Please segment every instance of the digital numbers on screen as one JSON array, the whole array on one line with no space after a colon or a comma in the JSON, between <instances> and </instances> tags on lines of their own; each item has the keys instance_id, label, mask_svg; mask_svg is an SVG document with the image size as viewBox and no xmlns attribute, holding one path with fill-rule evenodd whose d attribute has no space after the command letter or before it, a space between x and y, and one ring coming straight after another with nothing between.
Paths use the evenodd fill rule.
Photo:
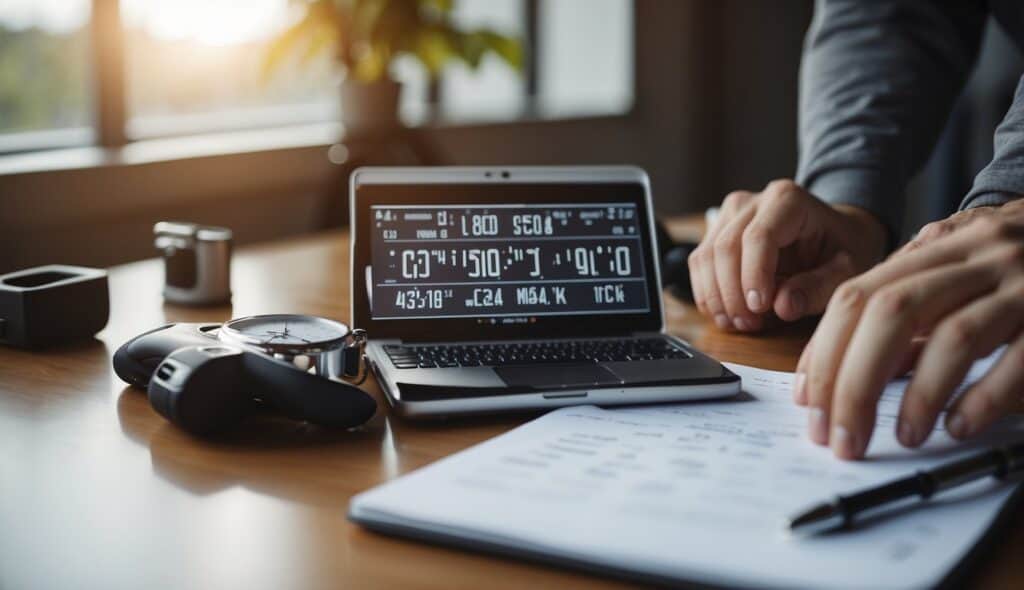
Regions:
<instances>
[{"instance_id":1,"label":"digital numbers on screen","mask_svg":"<svg viewBox=\"0 0 1024 590\"><path fill-rule=\"evenodd\" d=\"M375 231L372 241L372 311L375 319L450 317L501 317L609 313L641 313L649 310L649 297L637 207L632 202L594 205L428 206L375 206L371 209Z\"/></svg>"}]
</instances>

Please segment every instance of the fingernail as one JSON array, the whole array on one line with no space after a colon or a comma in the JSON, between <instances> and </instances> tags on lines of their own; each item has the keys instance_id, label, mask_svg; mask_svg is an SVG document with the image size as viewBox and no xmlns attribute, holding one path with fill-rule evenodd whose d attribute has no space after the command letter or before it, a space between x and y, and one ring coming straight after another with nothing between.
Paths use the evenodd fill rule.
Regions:
<instances>
[{"instance_id":1,"label":"fingernail","mask_svg":"<svg viewBox=\"0 0 1024 590\"><path fill-rule=\"evenodd\" d=\"M723 329L723 330L729 328L730 324L729 318L724 314L719 313L714 316L714 320L718 328Z\"/></svg>"},{"instance_id":2,"label":"fingernail","mask_svg":"<svg viewBox=\"0 0 1024 590\"><path fill-rule=\"evenodd\" d=\"M763 300L761 293L754 289L747 291L746 300L748 308L753 312L757 312L761 311Z\"/></svg>"},{"instance_id":3,"label":"fingernail","mask_svg":"<svg viewBox=\"0 0 1024 590\"><path fill-rule=\"evenodd\" d=\"M828 445L828 428L827 419L825 413L821 408L814 407L809 410L809 433L811 440L821 445Z\"/></svg>"},{"instance_id":4,"label":"fingernail","mask_svg":"<svg viewBox=\"0 0 1024 590\"><path fill-rule=\"evenodd\" d=\"M897 436L901 444L908 447L915 446L917 445L917 440L913 425L908 420L902 419L899 422L897 432Z\"/></svg>"},{"instance_id":5,"label":"fingernail","mask_svg":"<svg viewBox=\"0 0 1024 590\"><path fill-rule=\"evenodd\" d=\"M855 458L858 454L855 438L851 432L841 425L836 425L833 430L831 443L834 452L838 457L846 459Z\"/></svg>"},{"instance_id":6,"label":"fingernail","mask_svg":"<svg viewBox=\"0 0 1024 590\"><path fill-rule=\"evenodd\" d=\"M748 325L745 319L741 317L738 317L733 319L733 324L736 330L741 331L745 331L748 329Z\"/></svg>"},{"instance_id":7,"label":"fingernail","mask_svg":"<svg viewBox=\"0 0 1024 590\"><path fill-rule=\"evenodd\" d=\"M947 430L954 438L961 439L966 438L970 432L966 421L960 413L955 413L947 419Z\"/></svg>"},{"instance_id":8,"label":"fingernail","mask_svg":"<svg viewBox=\"0 0 1024 590\"><path fill-rule=\"evenodd\" d=\"M802 405L806 404L806 392L805 388L806 382L806 374L802 373L796 373L795 378L795 382L793 395L795 403Z\"/></svg>"},{"instance_id":9,"label":"fingernail","mask_svg":"<svg viewBox=\"0 0 1024 590\"><path fill-rule=\"evenodd\" d=\"M805 293L801 290L792 290L790 294L791 305L794 312L798 315L802 315L806 312L807 304L807 299Z\"/></svg>"}]
</instances>

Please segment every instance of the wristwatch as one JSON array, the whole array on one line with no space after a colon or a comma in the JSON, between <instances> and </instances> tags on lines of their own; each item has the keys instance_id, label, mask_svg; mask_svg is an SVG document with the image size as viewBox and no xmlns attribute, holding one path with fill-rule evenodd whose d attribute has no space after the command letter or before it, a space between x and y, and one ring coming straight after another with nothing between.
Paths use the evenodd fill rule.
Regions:
<instances>
[{"instance_id":1,"label":"wristwatch","mask_svg":"<svg viewBox=\"0 0 1024 590\"><path fill-rule=\"evenodd\" d=\"M271 314L244 317L231 320L221 326L218 332L218 339L224 343L259 351L290 363L302 370L326 377L337 379L356 379L355 384L362 383L367 374L364 352L367 334L361 329L352 330L343 323L321 317L296 314Z\"/></svg>"}]
</instances>

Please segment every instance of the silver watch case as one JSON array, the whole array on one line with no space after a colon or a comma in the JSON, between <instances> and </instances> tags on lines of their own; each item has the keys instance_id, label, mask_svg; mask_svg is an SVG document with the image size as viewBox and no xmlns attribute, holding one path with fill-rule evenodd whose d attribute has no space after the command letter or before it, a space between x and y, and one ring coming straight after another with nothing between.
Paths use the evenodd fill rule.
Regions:
<instances>
[{"instance_id":1,"label":"silver watch case","mask_svg":"<svg viewBox=\"0 0 1024 590\"><path fill-rule=\"evenodd\" d=\"M222 325L217 332L218 340L224 343L260 352L292 364L298 369L327 378L354 381L357 385L365 379L368 371L364 353L367 336L365 330L358 329L352 330L345 324L317 316L316 321L333 324L339 332L346 334L343 337L309 346L303 345L262 342L258 339L244 334L231 328L232 323L252 319L255 315L234 319ZM356 363L356 367L350 367L350 363Z\"/></svg>"}]
</instances>

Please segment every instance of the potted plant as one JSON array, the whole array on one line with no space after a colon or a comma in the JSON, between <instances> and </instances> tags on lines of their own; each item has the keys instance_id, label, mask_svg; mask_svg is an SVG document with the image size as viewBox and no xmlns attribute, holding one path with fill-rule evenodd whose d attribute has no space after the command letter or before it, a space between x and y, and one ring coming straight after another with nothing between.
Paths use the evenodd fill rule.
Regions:
<instances>
[{"instance_id":1,"label":"potted plant","mask_svg":"<svg viewBox=\"0 0 1024 590\"><path fill-rule=\"evenodd\" d=\"M522 68L523 50L520 41L488 29L461 30L454 26L450 18L454 0L291 0L301 7L301 18L272 40L265 57L264 68L268 75L283 64L288 56L301 52L301 59L308 60L324 51L331 51L344 76L341 86L342 121L348 130L359 132L385 131L399 126L398 109L401 85L389 76L390 64L400 56L411 55L419 61L432 78L436 78L448 63L460 61L475 69L486 55L494 54L518 71Z\"/></svg>"}]
</instances>

